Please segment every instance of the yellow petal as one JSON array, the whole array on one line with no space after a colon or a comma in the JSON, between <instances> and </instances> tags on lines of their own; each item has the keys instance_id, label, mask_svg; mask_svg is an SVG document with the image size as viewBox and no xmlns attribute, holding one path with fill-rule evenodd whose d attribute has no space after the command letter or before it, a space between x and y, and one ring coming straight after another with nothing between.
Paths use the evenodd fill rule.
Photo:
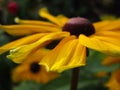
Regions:
<instances>
[{"instance_id":1,"label":"yellow petal","mask_svg":"<svg viewBox=\"0 0 120 90\"><path fill-rule=\"evenodd\" d=\"M32 20L25 20L19 19L17 16L15 19L16 24L17 23L22 24L26 25L24 24L29 25L38 25L41 26L39 25L45 26L56 27L58 26L49 22L44 21Z\"/></svg>"},{"instance_id":2,"label":"yellow petal","mask_svg":"<svg viewBox=\"0 0 120 90\"><path fill-rule=\"evenodd\" d=\"M47 19L59 26L61 26L59 27L63 26L60 22L58 18L50 14L48 10L46 9L48 8L41 8L39 11L39 15L42 17Z\"/></svg>"},{"instance_id":3,"label":"yellow petal","mask_svg":"<svg viewBox=\"0 0 120 90\"><path fill-rule=\"evenodd\" d=\"M51 42L49 41L60 39L64 37L69 36L69 33L65 32L55 32L57 33L52 33L48 34L45 36L41 38L37 41L30 44L21 46L14 49L10 51L10 56L9 54L8 58L12 59L12 60L17 62L21 61L25 58L31 53L35 50L40 48L44 46L49 43Z\"/></svg>"},{"instance_id":4,"label":"yellow petal","mask_svg":"<svg viewBox=\"0 0 120 90\"><path fill-rule=\"evenodd\" d=\"M0 25L0 29L1 28L5 31L11 35L16 36L26 35L36 33L40 33L53 32L61 31L61 28L48 26L44 26L40 25L42 26L34 25Z\"/></svg>"},{"instance_id":5,"label":"yellow petal","mask_svg":"<svg viewBox=\"0 0 120 90\"><path fill-rule=\"evenodd\" d=\"M94 34L94 38L98 39L104 42L114 43L112 44L119 46L120 44L120 39L119 41L120 35L119 36L120 32L120 31L113 32L111 31L105 31L101 32L96 32L98 33Z\"/></svg>"},{"instance_id":6,"label":"yellow petal","mask_svg":"<svg viewBox=\"0 0 120 90\"><path fill-rule=\"evenodd\" d=\"M79 67L81 63L81 67L82 66L86 65L86 47L80 44L82 43L79 42L79 40L75 49L72 57L70 61L71 63L68 65L75 65L78 61L78 65ZM76 64L76 66L77 66L77 65Z\"/></svg>"},{"instance_id":7,"label":"yellow petal","mask_svg":"<svg viewBox=\"0 0 120 90\"><path fill-rule=\"evenodd\" d=\"M105 21L97 22L93 24L95 28L95 29L97 32L100 31L104 31L107 30L105 31L110 30L108 31L113 30L115 30L113 31L118 30L120 31L120 19L117 20L111 20Z\"/></svg>"},{"instance_id":8,"label":"yellow petal","mask_svg":"<svg viewBox=\"0 0 120 90\"><path fill-rule=\"evenodd\" d=\"M106 21L101 21L93 23L94 27L97 29L104 27L110 24L112 22L108 20L104 20Z\"/></svg>"},{"instance_id":9,"label":"yellow petal","mask_svg":"<svg viewBox=\"0 0 120 90\"><path fill-rule=\"evenodd\" d=\"M77 39L75 38L77 37L72 36L71 37L67 37L64 39L51 51L40 61L40 65L44 65L46 67L47 71L55 71L59 72L59 73L69 69L85 65L86 49L82 47L83 46L79 44ZM84 51L81 51L82 50Z\"/></svg>"},{"instance_id":10,"label":"yellow petal","mask_svg":"<svg viewBox=\"0 0 120 90\"><path fill-rule=\"evenodd\" d=\"M62 27L66 24L69 19L70 18L68 18L63 15L58 15L57 17L59 20L62 26Z\"/></svg>"},{"instance_id":11,"label":"yellow petal","mask_svg":"<svg viewBox=\"0 0 120 90\"><path fill-rule=\"evenodd\" d=\"M30 53L30 55L26 58L24 60L25 63L32 63L33 61L33 60L37 62L39 62L50 50L43 47L43 48L38 49L34 51L32 52L34 53ZM20 61L19 63L21 63ZM18 63L18 62L17 61L17 63Z\"/></svg>"},{"instance_id":12,"label":"yellow petal","mask_svg":"<svg viewBox=\"0 0 120 90\"><path fill-rule=\"evenodd\" d=\"M108 66L113 64L120 63L120 57L113 57L109 56L105 58L102 62L102 64Z\"/></svg>"},{"instance_id":13,"label":"yellow petal","mask_svg":"<svg viewBox=\"0 0 120 90\"><path fill-rule=\"evenodd\" d=\"M21 60L21 61L16 60L18 61L12 60L16 63L23 63L21 62L28 63L32 63L33 61L33 60L37 62L39 62L43 57L44 56L51 50L45 48L41 48L39 49L38 49L29 54L26 58L22 59Z\"/></svg>"},{"instance_id":14,"label":"yellow petal","mask_svg":"<svg viewBox=\"0 0 120 90\"><path fill-rule=\"evenodd\" d=\"M119 44L120 46L120 42L119 38L114 37L112 38L109 36L104 37L104 36L102 37L98 36L94 36L94 35L90 37L86 37L86 36L81 34L79 38L80 39L80 43L85 46L92 49L105 53L111 55L120 55L120 48ZM118 36L119 32L118 34L116 32L117 37Z\"/></svg>"},{"instance_id":15,"label":"yellow petal","mask_svg":"<svg viewBox=\"0 0 120 90\"><path fill-rule=\"evenodd\" d=\"M30 36L27 36L22 38L9 43L0 47L0 54L1 54L9 50L17 47L23 45L32 43L38 40L45 35L46 35L46 33L42 33L42 35L40 32L39 34L35 34Z\"/></svg>"}]
</instances>

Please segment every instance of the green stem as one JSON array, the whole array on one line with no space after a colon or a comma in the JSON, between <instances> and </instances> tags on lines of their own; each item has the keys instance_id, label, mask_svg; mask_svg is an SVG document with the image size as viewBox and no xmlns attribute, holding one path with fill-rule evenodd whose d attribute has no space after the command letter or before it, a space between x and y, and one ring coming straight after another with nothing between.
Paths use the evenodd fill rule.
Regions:
<instances>
[{"instance_id":1,"label":"green stem","mask_svg":"<svg viewBox=\"0 0 120 90\"><path fill-rule=\"evenodd\" d=\"M73 68L72 72L71 85L71 86L70 90L77 90L78 83L79 75L79 67L75 68Z\"/></svg>"}]
</instances>

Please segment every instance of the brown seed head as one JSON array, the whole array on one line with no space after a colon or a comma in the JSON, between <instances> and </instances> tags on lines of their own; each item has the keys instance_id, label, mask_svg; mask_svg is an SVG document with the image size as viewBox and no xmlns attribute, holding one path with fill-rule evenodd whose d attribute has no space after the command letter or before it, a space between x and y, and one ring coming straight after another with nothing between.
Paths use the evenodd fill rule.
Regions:
<instances>
[{"instance_id":1,"label":"brown seed head","mask_svg":"<svg viewBox=\"0 0 120 90\"><path fill-rule=\"evenodd\" d=\"M83 35L89 36L95 33L95 30L91 22L87 19L79 17L76 17L69 19L67 23L64 25L63 30L63 31L67 31L71 33L71 35L74 35L79 36L81 34L85 34Z\"/></svg>"}]
</instances>

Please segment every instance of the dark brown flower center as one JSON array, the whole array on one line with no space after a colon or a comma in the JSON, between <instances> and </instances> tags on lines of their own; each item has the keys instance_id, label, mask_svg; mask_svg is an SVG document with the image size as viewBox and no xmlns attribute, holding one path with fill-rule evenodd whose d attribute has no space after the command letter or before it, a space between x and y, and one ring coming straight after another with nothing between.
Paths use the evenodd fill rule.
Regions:
<instances>
[{"instance_id":1,"label":"dark brown flower center","mask_svg":"<svg viewBox=\"0 0 120 90\"><path fill-rule=\"evenodd\" d=\"M39 62L35 62L31 64L30 67L30 71L33 73L38 73L40 70L40 65L37 63Z\"/></svg>"},{"instance_id":2,"label":"dark brown flower center","mask_svg":"<svg viewBox=\"0 0 120 90\"><path fill-rule=\"evenodd\" d=\"M87 19L79 17L76 17L69 19L67 23L64 25L63 30L63 31L67 31L71 33L71 35L74 35L79 36L81 34L85 34L83 35L89 36L95 33L95 30L91 22Z\"/></svg>"}]
</instances>

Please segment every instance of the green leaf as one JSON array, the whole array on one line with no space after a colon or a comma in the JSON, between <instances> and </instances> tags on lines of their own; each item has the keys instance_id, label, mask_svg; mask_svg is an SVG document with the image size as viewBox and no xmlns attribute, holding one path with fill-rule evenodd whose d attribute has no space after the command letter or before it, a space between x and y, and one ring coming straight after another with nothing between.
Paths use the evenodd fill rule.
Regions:
<instances>
[{"instance_id":1,"label":"green leaf","mask_svg":"<svg viewBox=\"0 0 120 90\"><path fill-rule=\"evenodd\" d=\"M14 87L13 90L41 90L39 89L41 84L33 82L34 81L24 81L19 85Z\"/></svg>"}]
</instances>

